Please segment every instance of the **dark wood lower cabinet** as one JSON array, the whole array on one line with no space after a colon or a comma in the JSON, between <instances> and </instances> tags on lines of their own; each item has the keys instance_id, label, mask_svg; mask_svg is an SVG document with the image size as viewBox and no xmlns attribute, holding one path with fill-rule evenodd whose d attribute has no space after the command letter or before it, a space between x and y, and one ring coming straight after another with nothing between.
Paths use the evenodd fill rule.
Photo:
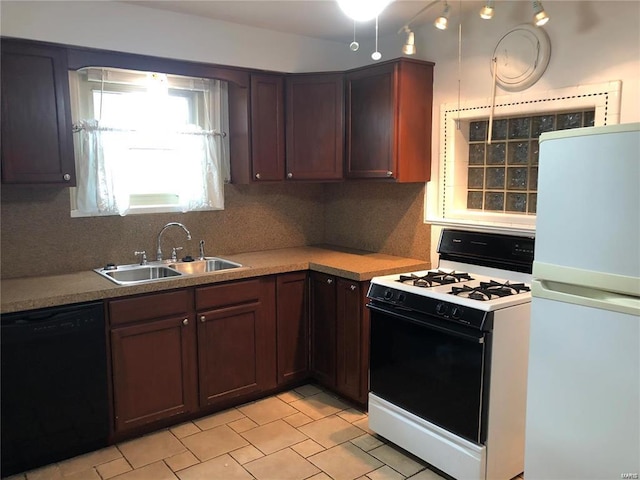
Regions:
<instances>
[{"instance_id":1,"label":"dark wood lower cabinet","mask_svg":"<svg viewBox=\"0 0 640 480\"><path fill-rule=\"evenodd\" d=\"M114 416L114 428L116 432L131 430L171 418L195 412L197 408L197 378L195 341L196 327L192 307L191 292L184 291L138 297L110 302L110 313L112 320L111 340ZM150 317L150 315L161 315L158 305L167 305L166 316Z\"/></svg>"},{"instance_id":2,"label":"dark wood lower cabinet","mask_svg":"<svg viewBox=\"0 0 640 480\"><path fill-rule=\"evenodd\" d=\"M265 392L313 379L351 400L364 405L368 391L369 316L365 307L367 282L356 282L317 272L304 271L118 299L108 301L111 347L112 390L114 410L114 435L124 437L214 410L257 398Z\"/></svg>"},{"instance_id":3,"label":"dark wood lower cabinet","mask_svg":"<svg viewBox=\"0 0 640 480\"><path fill-rule=\"evenodd\" d=\"M336 382L336 293L334 276L316 272L310 272L310 297L311 349L311 374L322 384L334 389Z\"/></svg>"},{"instance_id":4,"label":"dark wood lower cabinet","mask_svg":"<svg viewBox=\"0 0 640 480\"><path fill-rule=\"evenodd\" d=\"M339 278L336 287L337 292L336 313L336 365L337 369L336 384L336 390L351 399L363 404L367 403L368 387L369 343L369 313L365 306L368 282L357 282Z\"/></svg>"},{"instance_id":5,"label":"dark wood lower cabinet","mask_svg":"<svg viewBox=\"0 0 640 480\"><path fill-rule=\"evenodd\" d=\"M308 284L306 272L295 272L278 275L276 287L277 297L277 376L279 385L301 381L309 377L309 325L308 302Z\"/></svg>"},{"instance_id":6,"label":"dark wood lower cabinet","mask_svg":"<svg viewBox=\"0 0 640 480\"><path fill-rule=\"evenodd\" d=\"M368 282L358 282L315 272L310 273L311 328L311 374L322 384L334 390L347 398L364 405L367 401L368 389L369 345L369 315L365 306Z\"/></svg>"},{"instance_id":7,"label":"dark wood lower cabinet","mask_svg":"<svg viewBox=\"0 0 640 480\"><path fill-rule=\"evenodd\" d=\"M205 287L196 289L196 304L198 324L198 355L200 402L201 408L226 402L230 399L276 388L276 341L275 280L271 277L262 277L255 279Z\"/></svg>"}]
</instances>

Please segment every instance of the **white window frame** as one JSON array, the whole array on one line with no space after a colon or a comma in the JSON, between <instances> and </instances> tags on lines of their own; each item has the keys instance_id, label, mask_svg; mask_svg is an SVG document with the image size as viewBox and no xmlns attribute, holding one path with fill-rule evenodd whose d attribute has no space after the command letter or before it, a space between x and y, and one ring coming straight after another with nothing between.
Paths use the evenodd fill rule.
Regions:
<instances>
[{"instance_id":1,"label":"white window frame","mask_svg":"<svg viewBox=\"0 0 640 480\"><path fill-rule=\"evenodd\" d=\"M536 215L470 210L466 209L468 160L468 128L458 128L458 125L477 120L487 119L491 112L491 98L463 102L443 104L440 109L440 145L437 172L432 181L427 183L425 198L425 223L436 225L531 235L535 232ZM534 93L499 96L495 97L494 118L536 115L565 111L595 109L594 126L618 124L620 120L620 105L621 81L612 81L607 83L570 87Z\"/></svg>"}]
</instances>

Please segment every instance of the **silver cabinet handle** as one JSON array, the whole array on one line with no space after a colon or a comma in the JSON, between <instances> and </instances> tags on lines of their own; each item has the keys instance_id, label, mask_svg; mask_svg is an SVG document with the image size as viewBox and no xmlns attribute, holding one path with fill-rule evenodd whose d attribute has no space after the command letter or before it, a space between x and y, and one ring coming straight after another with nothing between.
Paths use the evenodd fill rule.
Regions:
<instances>
[{"instance_id":1,"label":"silver cabinet handle","mask_svg":"<svg viewBox=\"0 0 640 480\"><path fill-rule=\"evenodd\" d=\"M203 314L201 317L200 315L200 320L202 323L206 322L206 318Z\"/></svg>"},{"instance_id":2,"label":"silver cabinet handle","mask_svg":"<svg viewBox=\"0 0 640 480\"><path fill-rule=\"evenodd\" d=\"M186 317L182 322L185 326L189 324L189 321Z\"/></svg>"},{"instance_id":3,"label":"silver cabinet handle","mask_svg":"<svg viewBox=\"0 0 640 480\"><path fill-rule=\"evenodd\" d=\"M387 177L391 177L393 174L393 172L391 171L387 171L386 174Z\"/></svg>"},{"instance_id":4,"label":"silver cabinet handle","mask_svg":"<svg viewBox=\"0 0 640 480\"><path fill-rule=\"evenodd\" d=\"M351 285L350 286L351 291L355 291L357 287L355 287L357 286L353 284Z\"/></svg>"},{"instance_id":5,"label":"silver cabinet handle","mask_svg":"<svg viewBox=\"0 0 640 480\"><path fill-rule=\"evenodd\" d=\"M66 181L70 181L71 179L71 175L67 173L63 175L63 179Z\"/></svg>"},{"instance_id":6,"label":"silver cabinet handle","mask_svg":"<svg viewBox=\"0 0 640 480\"><path fill-rule=\"evenodd\" d=\"M291 179L292 177L293 179L293 173L290 172L287 174L287 178Z\"/></svg>"},{"instance_id":7,"label":"silver cabinet handle","mask_svg":"<svg viewBox=\"0 0 640 480\"><path fill-rule=\"evenodd\" d=\"M333 279L329 278L328 280L327 278L327 283L330 284L332 284L333 283Z\"/></svg>"},{"instance_id":8,"label":"silver cabinet handle","mask_svg":"<svg viewBox=\"0 0 640 480\"><path fill-rule=\"evenodd\" d=\"M260 173L256 173L255 176L255 178L259 180L261 177Z\"/></svg>"}]
</instances>

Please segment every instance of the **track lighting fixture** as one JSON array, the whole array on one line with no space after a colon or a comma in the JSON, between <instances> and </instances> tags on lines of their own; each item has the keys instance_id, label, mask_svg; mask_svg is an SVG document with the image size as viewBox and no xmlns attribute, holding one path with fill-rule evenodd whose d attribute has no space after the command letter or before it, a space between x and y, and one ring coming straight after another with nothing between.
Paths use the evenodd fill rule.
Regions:
<instances>
[{"instance_id":1,"label":"track lighting fixture","mask_svg":"<svg viewBox=\"0 0 640 480\"><path fill-rule=\"evenodd\" d=\"M368 21L377 17L392 0L337 0L337 3L346 15L356 21Z\"/></svg>"},{"instance_id":2,"label":"track lighting fixture","mask_svg":"<svg viewBox=\"0 0 640 480\"><path fill-rule=\"evenodd\" d=\"M488 20L492 18L494 13L494 2L493 0L490 0L486 1L485 6L481 9L480 13L480 17L483 19L487 19Z\"/></svg>"},{"instance_id":3,"label":"track lighting fixture","mask_svg":"<svg viewBox=\"0 0 640 480\"><path fill-rule=\"evenodd\" d=\"M405 28L407 35L407 39L402 49L402 53L406 55L413 55L416 53L415 40L414 32L407 27Z\"/></svg>"},{"instance_id":4,"label":"track lighting fixture","mask_svg":"<svg viewBox=\"0 0 640 480\"><path fill-rule=\"evenodd\" d=\"M549 17L545 11L541 1L533 0L534 20L534 24L537 26L543 26L549 21Z\"/></svg>"},{"instance_id":5,"label":"track lighting fixture","mask_svg":"<svg viewBox=\"0 0 640 480\"><path fill-rule=\"evenodd\" d=\"M448 2L445 0L445 6L442 15L435 20L434 24L437 28L441 30L445 30L447 28L448 24L448 17L450 8Z\"/></svg>"}]
</instances>

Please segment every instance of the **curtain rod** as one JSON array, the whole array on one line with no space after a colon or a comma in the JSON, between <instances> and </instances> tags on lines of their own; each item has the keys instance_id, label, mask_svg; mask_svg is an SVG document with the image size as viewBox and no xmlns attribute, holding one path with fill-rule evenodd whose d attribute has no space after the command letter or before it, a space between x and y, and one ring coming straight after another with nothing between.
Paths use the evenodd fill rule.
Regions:
<instances>
[{"instance_id":1,"label":"curtain rod","mask_svg":"<svg viewBox=\"0 0 640 480\"><path fill-rule=\"evenodd\" d=\"M134 129L129 129L106 127L87 127L77 123L72 124L72 132L77 133L84 130L96 130L100 131L123 132L138 132L142 130ZM183 134L198 135L207 135L227 137L227 132L220 132L212 130L202 131L188 131L178 131L177 133Z\"/></svg>"}]
</instances>

